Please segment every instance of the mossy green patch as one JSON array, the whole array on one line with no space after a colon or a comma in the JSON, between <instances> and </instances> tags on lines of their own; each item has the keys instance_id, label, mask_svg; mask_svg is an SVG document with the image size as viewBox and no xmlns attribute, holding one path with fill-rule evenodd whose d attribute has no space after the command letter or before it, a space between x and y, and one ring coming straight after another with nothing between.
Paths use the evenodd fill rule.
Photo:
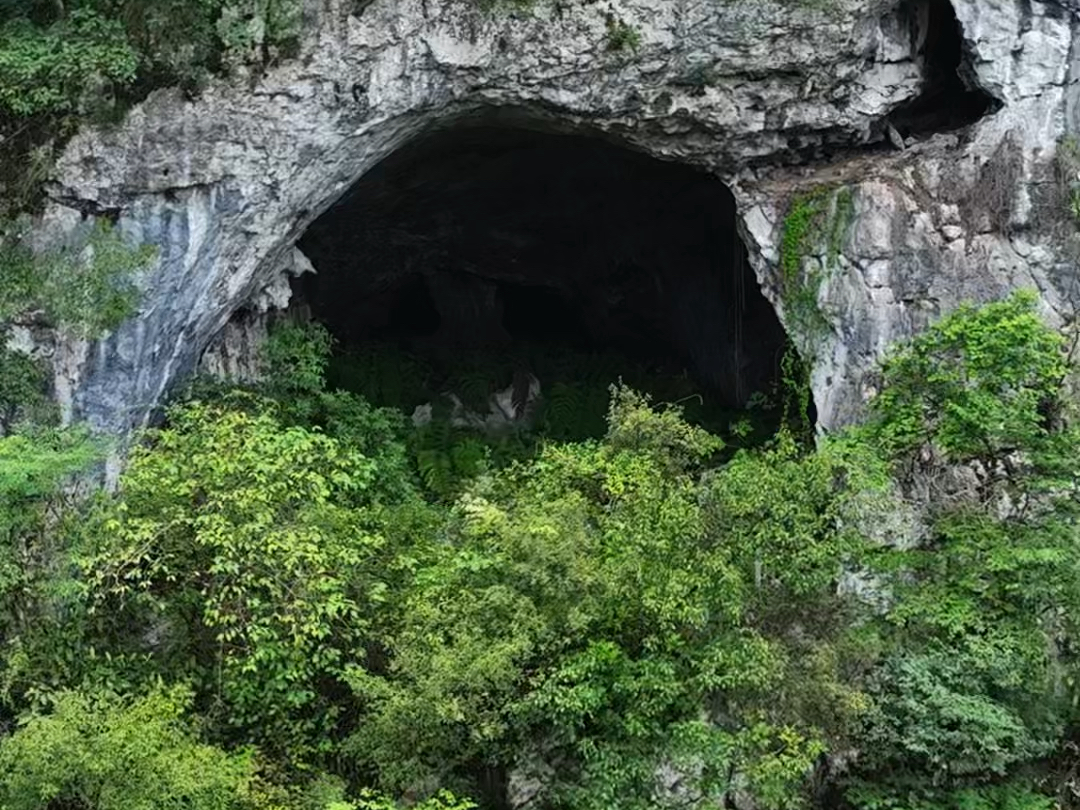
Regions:
<instances>
[{"instance_id":1,"label":"mossy green patch","mask_svg":"<svg viewBox=\"0 0 1080 810\"><path fill-rule=\"evenodd\" d=\"M837 188L822 186L794 197L784 220L780 263L783 298L791 328L805 341L828 329L829 323L818 302L820 287L828 270L837 265L849 230L855 216L853 191L846 187ZM808 267L805 260L815 253L823 258L819 265Z\"/></svg>"}]
</instances>

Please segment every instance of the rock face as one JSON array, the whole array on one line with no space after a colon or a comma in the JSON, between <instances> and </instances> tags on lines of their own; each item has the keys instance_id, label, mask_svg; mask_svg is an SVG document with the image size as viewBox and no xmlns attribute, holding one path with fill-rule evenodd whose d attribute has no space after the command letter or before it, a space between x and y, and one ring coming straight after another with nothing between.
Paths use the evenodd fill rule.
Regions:
<instances>
[{"instance_id":1,"label":"rock face","mask_svg":"<svg viewBox=\"0 0 1080 810\"><path fill-rule=\"evenodd\" d=\"M50 189L49 222L63 222L63 208L111 213L132 236L160 246L158 265L143 279L144 295L137 317L94 346L69 351L58 390L69 391L72 411L101 428L122 432L143 421L172 385L189 373L236 312L258 310L260 297L296 266L295 244L310 224L373 166L424 131L473 119L602 137L663 159L700 166L726 182L737 202L737 223L759 283L796 342L813 361L812 385L820 424L828 430L852 418L873 388L871 368L884 349L964 298L987 299L1022 285L1040 290L1048 317L1061 325L1071 320L1078 286L1055 156L1060 139L1077 129L1077 8L1072 0L832 0L828 3L758 0L606 0L601 3L541 2L529 10L483 13L472 0L309 0L302 55L264 73L219 83L194 101L163 91L144 102L114 131L84 131L68 145ZM785 214L794 196L825 184L849 186L853 217L832 247L805 258L803 269L821 275L815 294L824 325L801 334L786 302L781 250ZM637 40L619 48L621 30Z\"/></svg>"}]
</instances>

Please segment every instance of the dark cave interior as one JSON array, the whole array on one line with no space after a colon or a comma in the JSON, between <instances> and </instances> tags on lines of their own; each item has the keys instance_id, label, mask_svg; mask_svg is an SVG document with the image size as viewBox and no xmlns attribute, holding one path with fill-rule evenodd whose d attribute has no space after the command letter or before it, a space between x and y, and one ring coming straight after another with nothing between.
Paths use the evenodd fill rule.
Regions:
<instances>
[{"instance_id":1,"label":"dark cave interior","mask_svg":"<svg viewBox=\"0 0 1080 810\"><path fill-rule=\"evenodd\" d=\"M914 46L923 66L924 84L920 95L895 110L889 119L903 137L916 137L958 129L973 123L998 108L999 102L975 86L964 48L961 27L950 0L917 0L907 5Z\"/></svg>"},{"instance_id":2,"label":"dark cave interior","mask_svg":"<svg viewBox=\"0 0 1080 810\"><path fill-rule=\"evenodd\" d=\"M340 352L379 344L447 369L476 354L507 353L541 367L545 356L616 354L651 372L678 375L692 382L695 392L726 408L741 408L755 392L767 393L774 384L787 338L771 306L761 294L735 226L735 200L722 182L692 168L651 158L597 138L473 122L433 131L406 145L361 178L347 194L313 223L299 244L317 271L295 280L298 301L335 336ZM557 382L558 370L533 368L545 389Z\"/></svg>"}]
</instances>

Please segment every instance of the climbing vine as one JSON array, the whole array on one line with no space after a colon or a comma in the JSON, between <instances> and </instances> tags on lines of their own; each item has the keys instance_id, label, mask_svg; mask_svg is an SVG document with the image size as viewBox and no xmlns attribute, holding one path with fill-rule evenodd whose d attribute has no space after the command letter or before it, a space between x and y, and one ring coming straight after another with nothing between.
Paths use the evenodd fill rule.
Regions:
<instances>
[{"instance_id":1,"label":"climbing vine","mask_svg":"<svg viewBox=\"0 0 1080 810\"><path fill-rule=\"evenodd\" d=\"M829 321L818 305L818 295L826 274L839 260L845 239L854 217L854 197L850 188L820 187L809 192L797 195L791 202L783 224L780 267L784 303L795 328L804 339L811 339L813 335L829 328ZM808 269L807 259L816 253L824 259L820 265Z\"/></svg>"},{"instance_id":2,"label":"climbing vine","mask_svg":"<svg viewBox=\"0 0 1080 810\"><path fill-rule=\"evenodd\" d=\"M785 422L795 425L806 436L813 431L813 421L810 415L810 355L816 338L831 328L828 318L819 305L820 288L828 272L838 264L849 229L854 219L854 197L851 188L820 187L793 197L783 223L780 253L780 272L783 301L790 328L802 345L789 344L781 363L782 381L785 391Z\"/></svg>"}]
</instances>

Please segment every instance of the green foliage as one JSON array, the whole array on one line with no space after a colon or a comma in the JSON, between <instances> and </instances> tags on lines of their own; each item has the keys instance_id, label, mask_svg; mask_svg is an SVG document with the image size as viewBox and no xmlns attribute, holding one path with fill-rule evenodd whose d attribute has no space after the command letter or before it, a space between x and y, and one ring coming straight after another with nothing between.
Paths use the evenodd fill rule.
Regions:
<instances>
[{"instance_id":1,"label":"green foliage","mask_svg":"<svg viewBox=\"0 0 1080 810\"><path fill-rule=\"evenodd\" d=\"M1017 652L1030 654L1031 650L984 650L961 653L943 646L925 654L902 654L888 661L873 689L874 711L869 717L865 740L870 759L881 768L898 764L890 758L903 751L902 767L931 773L936 784L948 783L949 778L1006 774L1011 766L1041 757L1051 750L1061 729L1050 726L1042 729L1030 716L1035 708L1029 704L1046 688L1038 681L1023 683L1019 679L1034 667L1015 668Z\"/></svg>"},{"instance_id":2,"label":"green foliage","mask_svg":"<svg viewBox=\"0 0 1080 810\"><path fill-rule=\"evenodd\" d=\"M1061 404L1060 393L1066 370L1062 339L1044 325L1035 310L1037 299L1033 293L1019 291L1006 300L980 307L962 306L890 358L883 370L884 390L872 405L878 420L878 434L891 454L908 454L926 446L955 462L980 461L987 465L1004 461L1012 453L1021 450L1037 454L1032 463L1043 455Z\"/></svg>"},{"instance_id":3,"label":"green foliage","mask_svg":"<svg viewBox=\"0 0 1080 810\"><path fill-rule=\"evenodd\" d=\"M965 464L972 486L956 489L930 506L926 539L917 547L875 551L866 560L890 592L891 604L878 629L888 653L870 683L874 704L865 731L867 781L887 797L914 784L942 795L971 789L973 806L997 806L979 793L989 777L1006 775L1051 753L1071 712L1069 697L1060 686L1067 661L1054 651L1069 648L1078 603L1075 582L1075 435L1058 418L1065 370L1061 339L1036 316L1032 295L1018 292L1008 299L981 307L963 306L896 351L884 367L884 388L872 407L875 418L865 434L910 469L934 482Z\"/></svg>"},{"instance_id":4,"label":"green foliage","mask_svg":"<svg viewBox=\"0 0 1080 810\"><path fill-rule=\"evenodd\" d=\"M608 51L614 52L635 51L641 46L641 32L631 24L614 15L609 15L606 20L607 38L606 47Z\"/></svg>"},{"instance_id":5,"label":"green foliage","mask_svg":"<svg viewBox=\"0 0 1080 810\"><path fill-rule=\"evenodd\" d=\"M528 458L534 447L518 434L507 434L496 437L482 437L474 431L452 426L446 414L439 414L432 422L415 430L410 434L409 445L417 470L426 489L437 498L451 503L472 480L493 467L501 467L513 461Z\"/></svg>"},{"instance_id":6,"label":"green foliage","mask_svg":"<svg viewBox=\"0 0 1080 810\"><path fill-rule=\"evenodd\" d=\"M791 202L783 224L780 265L785 311L789 318L789 325L805 342L818 332L829 329L828 320L818 307L818 295L825 273L838 259L854 215L854 201L852 191L847 188L834 189L822 187L810 192L798 195ZM825 258L824 266L807 269L805 261L813 251L821 251Z\"/></svg>"},{"instance_id":7,"label":"green foliage","mask_svg":"<svg viewBox=\"0 0 1080 810\"><path fill-rule=\"evenodd\" d=\"M191 695L183 689L157 690L142 698L122 700L70 692L58 696L52 713L25 718L16 732L0 744L0 806L14 810L43 810L56 807L78 807L90 810L226 810L244 807L247 785L253 773L252 760L247 754L232 755L199 743L184 716L190 708Z\"/></svg>"},{"instance_id":8,"label":"green foliage","mask_svg":"<svg viewBox=\"0 0 1080 810\"><path fill-rule=\"evenodd\" d=\"M373 501L387 504L408 502L416 493L407 451L406 420L398 409L373 407L367 400L348 391L328 389L326 376L334 340L325 328L315 323L300 324L284 323L272 327L261 357L266 379L257 387L260 393L276 402L278 418L289 425L321 431L344 446L358 451L373 462L379 474L367 492ZM256 408L267 403L257 398ZM369 366L361 369L361 373L373 369Z\"/></svg>"},{"instance_id":9,"label":"green foliage","mask_svg":"<svg viewBox=\"0 0 1080 810\"><path fill-rule=\"evenodd\" d=\"M0 113L17 117L28 117L45 113L69 113L77 110L85 95L95 89L91 81L106 82L121 86L129 85L137 75L138 57L128 42L121 21L103 16L93 7L74 8L69 15L48 27L38 27L25 18L12 20L0 29Z\"/></svg>"},{"instance_id":10,"label":"green foliage","mask_svg":"<svg viewBox=\"0 0 1080 810\"><path fill-rule=\"evenodd\" d=\"M66 642L80 634L75 617L65 609L65 599L59 595L66 582L68 528L77 522L78 505L92 483L84 479L103 455L102 441L80 430L21 426L17 433L0 438L0 635L3 639L0 658L0 705L6 710L43 705L47 695L64 686L73 659L93 657L93 650L71 647Z\"/></svg>"},{"instance_id":11,"label":"green foliage","mask_svg":"<svg viewBox=\"0 0 1080 810\"><path fill-rule=\"evenodd\" d=\"M612 381L619 380L661 402L681 402L688 421L728 435L733 446L757 445L772 433L775 407L771 404L753 411L733 411L720 406L709 396L699 393L685 373L648 368L619 354L583 354L551 351L547 346L523 346L506 353L479 352L459 355L446 368L391 347L374 346L362 351L353 350L332 355L327 370L328 386L344 389L379 405L411 412L417 405L432 404L432 422L408 433L408 445L416 470L427 489L439 499L452 500L477 475L532 456L546 441L581 441L604 436ZM490 395L507 384L523 368L535 373L544 386L538 408L530 424L490 435L450 425L451 403L445 392L456 394L467 408L486 414ZM322 327L314 326L312 346L326 352L327 345L318 336Z\"/></svg>"},{"instance_id":12,"label":"green foliage","mask_svg":"<svg viewBox=\"0 0 1080 810\"><path fill-rule=\"evenodd\" d=\"M293 48L300 33L302 6L297 0L232 0L218 4L220 8L216 29L227 60L236 63L240 62L257 63L265 62L271 48L282 49L287 52Z\"/></svg>"},{"instance_id":13,"label":"green foliage","mask_svg":"<svg viewBox=\"0 0 1080 810\"><path fill-rule=\"evenodd\" d=\"M809 380L810 364L806 361L813 358L815 339L830 330L831 326L818 301L821 286L826 274L838 261L854 217L854 197L850 188L820 187L793 198L784 219L780 250L780 270L785 320L799 347L789 344L781 363L785 424L791 425L809 441L815 428L810 414L811 396ZM808 261L813 256L822 256L821 260Z\"/></svg>"},{"instance_id":14,"label":"green foliage","mask_svg":"<svg viewBox=\"0 0 1080 810\"><path fill-rule=\"evenodd\" d=\"M324 390L327 368L334 339L324 327L318 324L306 324L282 323L272 329L262 350L267 380L267 390L270 395L284 397L314 393Z\"/></svg>"},{"instance_id":15,"label":"green foliage","mask_svg":"<svg viewBox=\"0 0 1080 810\"><path fill-rule=\"evenodd\" d=\"M350 746L361 763L376 767L385 787L399 790L422 784L470 785L470 769L480 762L504 768L525 764L534 750L555 769L544 778L543 801L569 807L651 807L661 765L686 768L688 784L714 798L730 790L732 769L739 769L778 808L800 803L800 784L822 745L816 731L785 710L805 702L776 698L789 664L803 674L784 635L792 616L763 609L781 600L790 607L829 602L838 567L831 533L832 467L824 464L821 489L806 488L797 475L779 474L783 488L755 475L750 455L731 474L721 471L703 492L698 475L722 442L685 422L675 410L653 410L645 399L624 388L613 391L608 434L602 442L545 446L533 460L493 473L464 493L454 508L447 544L418 573L399 627L385 644L396 652L387 674L356 673L353 688L373 714L355 733ZM778 516L771 532L755 530L797 491L809 514L825 513L816 527L794 537L776 529L789 524ZM767 593L760 591L757 557L776 560L793 547L804 546L797 578L770 564ZM791 459L794 474L803 472L789 447L774 451Z\"/></svg>"},{"instance_id":16,"label":"green foliage","mask_svg":"<svg viewBox=\"0 0 1080 810\"><path fill-rule=\"evenodd\" d=\"M39 510L57 491L60 484L71 475L84 469L99 456L100 448L86 433L74 430L39 429L0 437L0 531L8 539L32 526L40 524Z\"/></svg>"},{"instance_id":17,"label":"green foliage","mask_svg":"<svg viewBox=\"0 0 1080 810\"><path fill-rule=\"evenodd\" d=\"M958 810L1057 810L1060 806L1052 798L1022 779L1016 779L1007 782L945 791L913 787L905 791L889 792L873 786L865 786L850 795L857 810L943 810L954 808Z\"/></svg>"},{"instance_id":18,"label":"green foliage","mask_svg":"<svg viewBox=\"0 0 1080 810\"><path fill-rule=\"evenodd\" d=\"M34 254L21 240L25 223L0 223L0 436L10 433L19 426L31 423L46 424L55 420L56 410L48 396L48 369L42 359L8 346L11 322L19 317L46 322L81 337L92 338L117 327L135 308L138 292L133 278L153 257L153 249L132 247L108 222L98 222L81 232L67 245Z\"/></svg>"},{"instance_id":19,"label":"green foliage","mask_svg":"<svg viewBox=\"0 0 1080 810\"><path fill-rule=\"evenodd\" d=\"M437 794L423 801L410 805L411 810L474 810L477 806L473 801L466 799L458 798L448 791L439 791ZM399 810L400 804L385 796L371 791L362 791L360 798L356 802L344 803L338 806L327 807L327 810Z\"/></svg>"},{"instance_id":20,"label":"green foliage","mask_svg":"<svg viewBox=\"0 0 1080 810\"><path fill-rule=\"evenodd\" d=\"M1080 141L1074 136L1067 136L1058 143L1057 150L1055 154L1055 167L1059 189L1066 215L1076 224L1080 224Z\"/></svg>"},{"instance_id":21,"label":"green foliage","mask_svg":"<svg viewBox=\"0 0 1080 810\"><path fill-rule=\"evenodd\" d=\"M155 433L152 444L135 449L122 482L120 500L102 516L81 563L97 610L115 618L118 632L128 623L137 628L152 622L165 623L176 647L163 652L225 706L225 721L271 748L302 752L325 745L339 709L327 700L321 685L331 684L360 651L373 616L386 596L382 537L366 528L365 509L378 469L359 452L317 432L283 425L268 412L250 413L193 403L170 414L170 426Z\"/></svg>"},{"instance_id":22,"label":"green foliage","mask_svg":"<svg viewBox=\"0 0 1080 810\"><path fill-rule=\"evenodd\" d=\"M52 325L64 327L84 337L96 337L115 328L135 310L139 292L133 278L155 257L151 246L134 246L107 221L101 220L76 234L68 244L35 254L22 241L21 227L10 224L0 230L0 324L29 311L40 311Z\"/></svg>"},{"instance_id":23,"label":"green foliage","mask_svg":"<svg viewBox=\"0 0 1080 810\"><path fill-rule=\"evenodd\" d=\"M780 369L780 397L782 398L783 416L781 424L806 444L812 443L816 425L812 412L811 367L802 357L794 345L789 342L781 358Z\"/></svg>"},{"instance_id":24,"label":"green foliage","mask_svg":"<svg viewBox=\"0 0 1080 810\"><path fill-rule=\"evenodd\" d=\"M0 110L14 117L76 113L107 89L123 92L131 88L140 76L164 82L191 82L200 80L220 59L261 63L271 55L270 47L290 45L299 34L300 4L294 0L167 0L155 2L145 0L76 0L67 11L45 24L27 12L12 16L0 31Z\"/></svg>"},{"instance_id":25,"label":"green foliage","mask_svg":"<svg viewBox=\"0 0 1080 810\"><path fill-rule=\"evenodd\" d=\"M0 436L8 435L19 423L32 422L42 424L52 421L54 408L47 395L47 368L41 359L13 349L0 345Z\"/></svg>"},{"instance_id":26,"label":"green foliage","mask_svg":"<svg viewBox=\"0 0 1080 810\"><path fill-rule=\"evenodd\" d=\"M53 540L49 533L72 505L76 495L63 489L73 476L86 470L100 456L100 446L83 432L71 430L38 429L0 437L0 626L9 638L39 617L34 612L35 592L39 578L46 574L52 562Z\"/></svg>"},{"instance_id":27,"label":"green foliage","mask_svg":"<svg viewBox=\"0 0 1080 810\"><path fill-rule=\"evenodd\" d=\"M167 784L181 797L190 760L224 786L183 800L265 810L453 810L497 804L513 772L537 785L536 806L581 809L720 806L744 791L762 808L804 808L830 796L860 810L1047 810L1068 760L1076 716L1076 440L1064 417L1061 341L1038 320L1030 295L981 307L963 307L891 354L869 425L808 444L787 427L761 448L735 450L684 414L622 384L607 392L601 429L592 426L595 382L612 372L611 359L539 362L548 399L536 434L510 432L494 442L453 430L445 418L414 430L400 410L376 406L323 380L325 370L411 407L453 389L479 407L524 359L508 357L497 372L475 359L448 372L423 364L330 356L331 340L319 327L280 326L267 348L265 384L174 408L134 451L118 492L78 511L63 484L93 456L71 433L20 433L0 439L0 517L12 542L0 568L6 625L1 688L6 712L37 711L0 748L0 804L7 806L156 806L153 791ZM915 534L895 496L897 472L910 487L933 486ZM210 738L245 751L232 756L199 744L182 717L190 706ZM145 705L148 743L133 752L127 730ZM191 698L150 687L160 683L191 683Z\"/></svg>"},{"instance_id":28,"label":"green foliage","mask_svg":"<svg viewBox=\"0 0 1080 810\"><path fill-rule=\"evenodd\" d=\"M58 147L86 121L105 123L116 120L130 102L161 86L179 85L191 92L202 86L212 74L243 64L260 68L294 51L300 32L302 4L299 0L56 0L52 2L5 1L0 7L0 191L0 217L22 213L40 201L41 170Z\"/></svg>"}]
</instances>

